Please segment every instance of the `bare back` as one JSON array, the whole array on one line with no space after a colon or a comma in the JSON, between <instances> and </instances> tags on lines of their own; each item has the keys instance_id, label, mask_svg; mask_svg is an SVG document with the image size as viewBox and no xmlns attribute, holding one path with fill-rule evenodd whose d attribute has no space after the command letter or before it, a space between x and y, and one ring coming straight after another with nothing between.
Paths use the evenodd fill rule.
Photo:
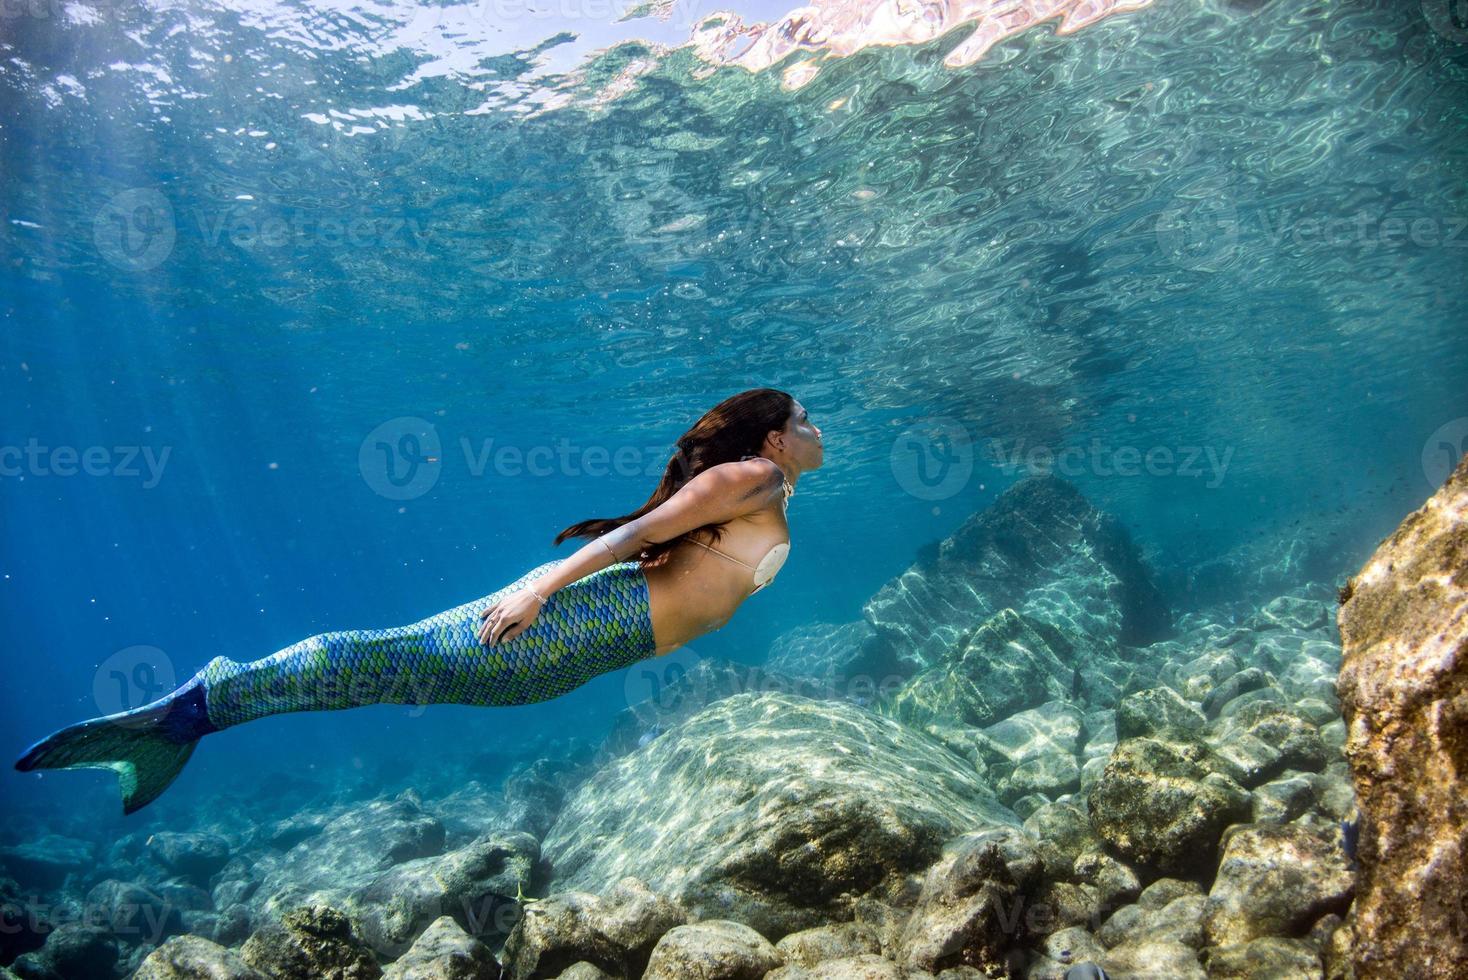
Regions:
<instances>
[{"instance_id":1,"label":"bare back","mask_svg":"<svg viewBox=\"0 0 1468 980\"><path fill-rule=\"evenodd\" d=\"M649 587L649 600L657 655L661 655L726 624L736 610L756 589L748 566L756 566L774 545L791 541L785 513L784 493L778 489L765 495L763 506L728 520L717 548L738 561L730 561L686 540L644 569ZM697 538L711 544L713 536L703 532Z\"/></svg>"}]
</instances>

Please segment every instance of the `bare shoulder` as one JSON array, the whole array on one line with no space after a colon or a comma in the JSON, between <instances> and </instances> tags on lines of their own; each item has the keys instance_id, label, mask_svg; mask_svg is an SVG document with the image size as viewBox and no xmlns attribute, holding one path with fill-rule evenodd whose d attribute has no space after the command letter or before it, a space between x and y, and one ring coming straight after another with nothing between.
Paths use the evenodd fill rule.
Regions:
<instances>
[{"instance_id":1,"label":"bare shoulder","mask_svg":"<svg viewBox=\"0 0 1468 980\"><path fill-rule=\"evenodd\" d=\"M780 466L766 457L753 457L748 459L715 464L699 476L708 475L711 482L716 482L736 495L753 497L769 494L782 486L785 478Z\"/></svg>"}]
</instances>

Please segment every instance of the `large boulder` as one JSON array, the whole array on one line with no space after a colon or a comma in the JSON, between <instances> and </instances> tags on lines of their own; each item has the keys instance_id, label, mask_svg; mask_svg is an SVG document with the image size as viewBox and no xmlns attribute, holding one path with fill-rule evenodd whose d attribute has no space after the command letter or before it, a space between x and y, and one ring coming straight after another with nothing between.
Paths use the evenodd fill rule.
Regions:
<instances>
[{"instance_id":1,"label":"large boulder","mask_svg":"<svg viewBox=\"0 0 1468 980\"><path fill-rule=\"evenodd\" d=\"M972 629L1004 608L1106 643L1146 644L1166 632L1170 624L1164 601L1122 523L1092 506L1072 484L1053 475L1022 479L999 496L989 508L970 517L932 552L880 589L865 605L862 615L892 648L911 654L920 666L938 663Z\"/></svg>"},{"instance_id":2,"label":"large boulder","mask_svg":"<svg viewBox=\"0 0 1468 980\"><path fill-rule=\"evenodd\" d=\"M1023 710L1070 697L1080 684L1081 665L1085 657L1077 636L1005 608L970 631L947 652L897 690L881 710L917 728L935 723L981 727L995 723Z\"/></svg>"},{"instance_id":3,"label":"large boulder","mask_svg":"<svg viewBox=\"0 0 1468 980\"><path fill-rule=\"evenodd\" d=\"M727 918L745 922L774 942L791 932L848 917L852 897L899 888L906 875L928 866L939 854L942 842L964 831L1019 823L964 761L921 733L850 704L771 693L735 695L716 703L646 745L602 769L573 793L542 846L554 868L556 888L599 892L629 873L686 907L694 919Z\"/></svg>"},{"instance_id":4,"label":"large boulder","mask_svg":"<svg viewBox=\"0 0 1468 980\"><path fill-rule=\"evenodd\" d=\"M1215 946L1242 945L1264 936L1295 938L1303 935L1313 923L1326 914L1344 912L1350 901L1354 882L1345 857L1333 839L1310 828L1297 825L1244 825L1231 827L1224 837L1222 858L1203 912L1203 928L1208 943Z\"/></svg>"},{"instance_id":5,"label":"large boulder","mask_svg":"<svg viewBox=\"0 0 1468 980\"><path fill-rule=\"evenodd\" d=\"M1189 742L1173 742L1153 737L1136 737L1118 743L1099 781L1089 790L1088 803L1092 828L1125 859L1157 873L1185 877L1207 871L1215 863L1219 836L1227 825L1247 819L1250 813L1249 793L1217 768L1217 763L1205 747Z\"/></svg>"},{"instance_id":6,"label":"large boulder","mask_svg":"<svg viewBox=\"0 0 1468 980\"><path fill-rule=\"evenodd\" d=\"M1468 962L1468 458L1464 459L1432 499L1408 516L1343 590L1339 619L1344 648L1337 688L1349 735L1346 747L1361 814L1357 846L1360 876L1353 909L1356 976L1362 980L1400 975L1403 963L1419 964L1425 976L1451 976Z\"/></svg>"}]
</instances>

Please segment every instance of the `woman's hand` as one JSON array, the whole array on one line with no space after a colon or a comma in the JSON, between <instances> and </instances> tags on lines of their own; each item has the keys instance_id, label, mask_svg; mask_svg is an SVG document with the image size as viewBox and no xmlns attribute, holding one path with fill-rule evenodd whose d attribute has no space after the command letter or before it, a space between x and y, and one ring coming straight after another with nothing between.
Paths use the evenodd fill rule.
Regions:
<instances>
[{"instance_id":1,"label":"woman's hand","mask_svg":"<svg viewBox=\"0 0 1468 980\"><path fill-rule=\"evenodd\" d=\"M480 644L490 645L515 638L532 624L541 608L541 601L531 589L523 588L495 602L480 613L482 624L479 631Z\"/></svg>"}]
</instances>

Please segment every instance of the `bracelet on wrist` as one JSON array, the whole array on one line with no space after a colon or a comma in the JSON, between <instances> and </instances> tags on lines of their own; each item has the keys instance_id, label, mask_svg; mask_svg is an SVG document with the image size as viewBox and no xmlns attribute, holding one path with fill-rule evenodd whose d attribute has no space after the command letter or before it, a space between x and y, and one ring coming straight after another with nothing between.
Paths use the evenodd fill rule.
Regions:
<instances>
[{"instance_id":1,"label":"bracelet on wrist","mask_svg":"<svg viewBox=\"0 0 1468 980\"><path fill-rule=\"evenodd\" d=\"M526 589L532 593L540 602L543 605L547 603L548 599L532 587L527 585Z\"/></svg>"}]
</instances>

